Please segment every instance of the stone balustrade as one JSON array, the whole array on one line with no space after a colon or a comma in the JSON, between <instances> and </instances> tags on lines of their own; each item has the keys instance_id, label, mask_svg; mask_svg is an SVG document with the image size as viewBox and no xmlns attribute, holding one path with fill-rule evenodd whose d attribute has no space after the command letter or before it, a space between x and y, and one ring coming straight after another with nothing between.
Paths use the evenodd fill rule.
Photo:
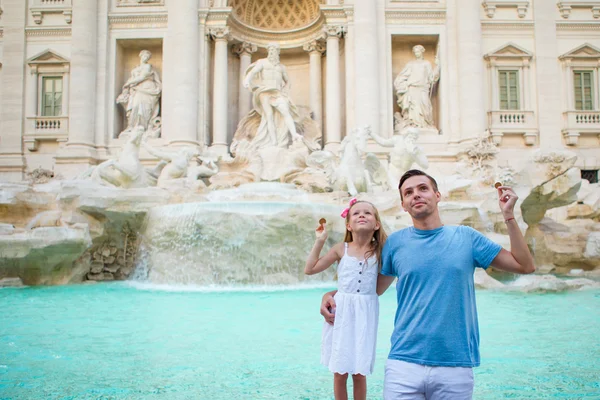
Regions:
<instances>
[{"instance_id":1,"label":"stone balustrade","mask_svg":"<svg viewBox=\"0 0 600 400\"><path fill-rule=\"evenodd\" d=\"M72 21L72 0L33 0L31 4L30 11L34 20L37 25L42 24L44 14L55 13L61 13L64 15L65 21L69 25Z\"/></svg>"},{"instance_id":2,"label":"stone balustrade","mask_svg":"<svg viewBox=\"0 0 600 400\"><path fill-rule=\"evenodd\" d=\"M60 116L58 117L33 117L27 118L28 122L27 133L24 137L24 141L30 151L36 151L40 140L55 140L64 142L68 139L69 116Z\"/></svg>"},{"instance_id":3,"label":"stone balustrade","mask_svg":"<svg viewBox=\"0 0 600 400\"><path fill-rule=\"evenodd\" d=\"M510 110L503 110L501 111L492 111L488 112L488 123L491 136L494 142L499 145L504 135L510 134L523 136L527 145L534 145L538 136L537 129L537 123L535 119L535 113L532 111Z\"/></svg>"},{"instance_id":4,"label":"stone balustrade","mask_svg":"<svg viewBox=\"0 0 600 400\"><path fill-rule=\"evenodd\" d=\"M579 141L579 137L582 135L596 135L600 137L600 111L583 111L568 111L563 113L564 127L562 132L567 144L571 146L577 145Z\"/></svg>"}]
</instances>

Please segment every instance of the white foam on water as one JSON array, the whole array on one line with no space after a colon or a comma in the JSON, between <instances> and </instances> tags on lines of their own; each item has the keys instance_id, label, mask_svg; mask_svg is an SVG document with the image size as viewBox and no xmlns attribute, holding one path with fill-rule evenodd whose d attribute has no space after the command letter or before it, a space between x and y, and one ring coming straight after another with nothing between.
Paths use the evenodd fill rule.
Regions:
<instances>
[{"instance_id":1,"label":"white foam on water","mask_svg":"<svg viewBox=\"0 0 600 400\"><path fill-rule=\"evenodd\" d=\"M235 188L211 191L206 197L210 202L231 201L235 201L241 199L245 199L249 197L256 198L273 197L288 200L293 200L296 202L308 202L309 197L306 192L297 189L295 185L275 182L259 182L240 185Z\"/></svg>"},{"instance_id":2,"label":"white foam on water","mask_svg":"<svg viewBox=\"0 0 600 400\"><path fill-rule=\"evenodd\" d=\"M189 292L212 293L243 292L274 292L321 289L331 289L336 287L337 283L333 281L314 282L289 285L200 285L188 284L190 285L176 284L160 284L136 281L127 281L125 285L139 290L173 292Z\"/></svg>"}]
</instances>

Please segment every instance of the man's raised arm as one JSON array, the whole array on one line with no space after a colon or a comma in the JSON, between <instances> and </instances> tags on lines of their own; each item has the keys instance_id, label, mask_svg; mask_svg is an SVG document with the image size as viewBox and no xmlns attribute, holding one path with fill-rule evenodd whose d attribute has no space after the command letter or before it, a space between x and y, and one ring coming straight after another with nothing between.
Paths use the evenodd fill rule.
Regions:
<instances>
[{"instance_id":1,"label":"man's raised arm","mask_svg":"<svg viewBox=\"0 0 600 400\"><path fill-rule=\"evenodd\" d=\"M497 188L499 196L499 204L507 227L510 240L511 248L510 252L504 249L495 257L491 264L494 268L508 272L523 274L529 274L535 272L535 267L533 258L514 216L514 207L518 197L511 187L501 186Z\"/></svg>"}]
</instances>

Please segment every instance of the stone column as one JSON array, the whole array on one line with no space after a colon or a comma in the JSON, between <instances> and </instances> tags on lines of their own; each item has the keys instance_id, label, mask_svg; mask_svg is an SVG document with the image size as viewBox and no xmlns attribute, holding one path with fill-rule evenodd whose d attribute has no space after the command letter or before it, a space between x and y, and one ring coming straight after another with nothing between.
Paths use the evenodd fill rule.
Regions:
<instances>
[{"instance_id":1,"label":"stone column","mask_svg":"<svg viewBox=\"0 0 600 400\"><path fill-rule=\"evenodd\" d=\"M97 10L98 0L73 1L73 14L71 44L72 48L71 65L71 88L69 109L70 113L69 134L67 148L72 147L70 154L79 157L88 158L87 163L93 162L89 158L93 156L95 135L96 86L97 42ZM73 153L76 149L80 150L78 154Z\"/></svg>"},{"instance_id":2,"label":"stone column","mask_svg":"<svg viewBox=\"0 0 600 400\"><path fill-rule=\"evenodd\" d=\"M198 0L179 0L167 2L168 8L168 25L165 49L167 53L164 59L163 111L162 115L163 127L163 137L169 141L169 145L198 145L197 127L199 92L199 63L198 56L199 44L198 29L199 25L198 16Z\"/></svg>"},{"instance_id":3,"label":"stone column","mask_svg":"<svg viewBox=\"0 0 600 400\"><path fill-rule=\"evenodd\" d=\"M38 96L39 88L38 86L39 78L37 65L32 65L30 68L30 72L28 76L27 83L27 111L26 118L32 117L36 117L38 114ZM64 97L64 85L63 87L63 99ZM64 109L64 102L63 107Z\"/></svg>"},{"instance_id":4,"label":"stone column","mask_svg":"<svg viewBox=\"0 0 600 400\"><path fill-rule=\"evenodd\" d=\"M497 66L496 59L491 59L489 65L489 69L490 73L489 76L491 88L491 93L492 97L491 102L491 110L496 111L500 110L499 103L498 71Z\"/></svg>"},{"instance_id":5,"label":"stone column","mask_svg":"<svg viewBox=\"0 0 600 400\"><path fill-rule=\"evenodd\" d=\"M243 82L245 77L245 73L251 62L252 53L257 52L257 45L247 42L242 42L233 47L233 52L239 56L240 60L239 94L238 101L238 122L252 110L252 92L243 86Z\"/></svg>"},{"instance_id":6,"label":"stone column","mask_svg":"<svg viewBox=\"0 0 600 400\"><path fill-rule=\"evenodd\" d=\"M213 126L212 145L211 147L217 154L224 155L228 153L228 126L227 122L228 100L228 65L227 61L228 51L228 42L230 39L229 27L215 27L208 30L215 43L214 60L213 103Z\"/></svg>"},{"instance_id":7,"label":"stone column","mask_svg":"<svg viewBox=\"0 0 600 400\"><path fill-rule=\"evenodd\" d=\"M370 125L374 133L387 137L389 133L380 131L380 94L379 90L380 84L379 79L380 75L378 62L380 62L378 45L381 42L378 37L377 10L377 1L369 0L356 0L354 6L354 62L356 87L355 88L355 126Z\"/></svg>"},{"instance_id":8,"label":"stone column","mask_svg":"<svg viewBox=\"0 0 600 400\"><path fill-rule=\"evenodd\" d=\"M345 83L345 95L346 99L345 104L345 129L346 135L355 125L355 104L356 100L355 91L355 84L356 80L355 69L355 50L354 39L355 35L354 24L354 10L353 7L345 10L347 20L346 33L344 37L345 75L344 85Z\"/></svg>"},{"instance_id":9,"label":"stone column","mask_svg":"<svg viewBox=\"0 0 600 400\"><path fill-rule=\"evenodd\" d=\"M23 177L25 166L22 141L23 129L24 74L25 52L25 30L27 11L27 2L20 0L2 0L3 11L2 20L3 26L2 93L0 97L1 104L0 125L0 134L1 138L0 149L0 181L20 181Z\"/></svg>"},{"instance_id":10,"label":"stone column","mask_svg":"<svg viewBox=\"0 0 600 400\"><path fill-rule=\"evenodd\" d=\"M340 38L345 34L345 27L340 25L335 26L331 25L323 27L327 40L327 57L326 61L327 65L326 78L326 134L325 147L328 149L335 147L341 142L341 120L340 91L340 83L341 79L340 75L339 58L339 44Z\"/></svg>"},{"instance_id":11,"label":"stone column","mask_svg":"<svg viewBox=\"0 0 600 400\"><path fill-rule=\"evenodd\" d=\"M310 104L311 110L314 114L314 118L321 130L322 126L322 64L321 60L325 47L322 41L316 40L311 42L304 44L303 49L309 53L310 63Z\"/></svg>"},{"instance_id":12,"label":"stone column","mask_svg":"<svg viewBox=\"0 0 600 400\"><path fill-rule=\"evenodd\" d=\"M473 138L483 134L487 127L485 107L484 72L482 45L482 35L480 15L481 0L456 0L456 7L458 46L458 51L460 63L459 76L459 99L461 118L461 138Z\"/></svg>"},{"instance_id":13,"label":"stone column","mask_svg":"<svg viewBox=\"0 0 600 400\"><path fill-rule=\"evenodd\" d=\"M523 97L523 109L527 111L531 111L530 90L531 90L530 81L530 62L528 58L523 61L523 88L524 92Z\"/></svg>"},{"instance_id":14,"label":"stone column","mask_svg":"<svg viewBox=\"0 0 600 400\"><path fill-rule=\"evenodd\" d=\"M109 65L109 19L108 17L111 0L98 0L98 9L97 16L98 22L97 45L98 57L96 70L97 76L97 93L95 131L95 145L100 159L108 158L107 143L108 145L108 113L116 112L114 106L107 107ZM63 84L66 92L67 93L69 79L67 70L64 76ZM67 107L63 107L63 112L67 113ZM111 103L114 104L115 98L111 98Z\"/></svg>"},{"instance_id":15,"label":"stone column","mask_svg":"<svg viewBox=\"0 0 600 400\"><path fill-rule=\"evenodd\" d=\"M70 65L65 65L65 70L63 76L63 87L62 112L62 116L65 117L69 115L68 111L69 109L69 105L70 83ZM35 80L39 83L39 78Z\"/></svg>"},{"instance_id":16,"label":"stone column","mask_svg":"<svg viewBox=\"0 0 600 400\"><path fill-rule=\"evenodd\" d=\"M567 93L566 100L566 105L565 110L572 111L570 110L575 110L574 91L574 81L573 70L571 66L571 60L566 60L564 69L565 69L565 78L566 85L565 85Z\"/></svg>"},{"instance_id":17,"label":"stone column","mask_svg":"<svg viewBox=\"0 0 600 400\"><path fill-rule=\"evenodd\" d=\"M560 73L557 61L558 51L556 25L556 5L554 1L535 0L533 5L536 58L537 96L537 115L540 148L546 150L563 147L561 128L563 126L560 89L557 84L560 80ZM572 91L573 87L569 85L567 92Z\"/></svg>"},{"instance_id":18,"label":"stone column","mask_svg":"<svg viewBox=\"0 0 600 400\"><path fill-rule=\"evenodd\" d=\"M443 94L442 101L448 102L448 113L447 122L448 128L444 128L443 122L440 127L448 138L448 150L452 152L459 152L460 132L460 110L459 99L460 85L459 78L460 68L458 67L460 55L457 40L457 32L458 28L457 15L459 11L456 6L457 0L446 0L446 34L442 43L441 77Z\"/></svg>"}]
</instances>

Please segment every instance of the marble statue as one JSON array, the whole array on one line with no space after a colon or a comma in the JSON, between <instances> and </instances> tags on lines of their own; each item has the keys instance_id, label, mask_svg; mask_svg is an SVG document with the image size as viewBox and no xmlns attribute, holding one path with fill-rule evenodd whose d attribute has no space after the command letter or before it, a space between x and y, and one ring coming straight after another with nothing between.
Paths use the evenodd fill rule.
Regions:
<instances>
[{"instance_id":1,"label":"marble statue","mask_svg":"<svg viewBox=\"0 0 600 400\"><path fill-rule=\"evenodd\" d=\"M297 133L295 122L298 118L298 112L288 94L289 84L289 78L285 66L279 62L279 46L275 43L270 43L268 47L268 57L257 61L247 68L243 85L252 91L254 112L260 114L261 120L254 141L259 143L287 148L290 144L290 140L302 140L302 136Z\"/></svg>"},{"instance_id":2,"label":"marble statue","mask_svg":"<svg viewBox=\"0 0 600 400\"><path fill-rule=\"evenodd\" d=\"M436 54L435 64L434 68L423 56L425 49L422 45L413 46L413 53L417 59L409 62L394 80L394 86L397 97L397 102L400 108L403 128L412 127L431 129L436 129L434 125L433 112L431 101L431 96L434 85L438 82L440 75L440 69L438 56Z\"/></svg>"},{"instance_id":3,"label":"marble statue","mask_svg":"<svg viewBox=\"0 0 600 400\"><path fill-rule=\"evenodd\" d=\"M187 178L190 182L201 181L206 178L210 178L215 175L219 172L219 168L215 161L209 159L205 159L198 157L199 162L197 165L189 167L187 174Z\"/></svg>"},{"instance_id":4,"label":"marble statue","mask_svg":"<svg viewBox=\"0 0 600 400\"><path fill-rule=\"evenodd\" d=\"M379 168L380 164L376 156L369 152L363 162L362 157L365 152L368 137L371 130L369 126L359 128L353 129L343 140L340 147L340 163L337 169L336 176L337 182L352 196L356 196L359 192L369 192L372 185L371 175Z\"/></svg>"},{"instance_id":5,"label":"marble statue","mask_svg":"<svg viewBox=\"0 0 600 400\"><path fill-rule=\"evenodd\" d=\"M124 145L118 158L105 161L94 168L91 172L91 179L101 183L123 188L136 188L149 186L147 173L140 161L139 154L142 139L145 132L144 126L138 124L131 132L127 133L127 141Z\"/></svg>"},{"instance_id":6,"label":"marble statue","mask_svg":"<svg viewBox=\"0 0 600 400\"><path fill-rule=\"evenodd\" d=\"M382 167L376 156L371 153L365 154L370 127L366 126L353 129L342 141L338 157L329 151L315 151L306 158L306 169L289 175L287 181L309 188L319 181L320 176L326 177L332 190L340 190L347 191L351 196L355 196L360 192L370 192L373 185L373 175ZM321 183L322 192L326 190L325 186Z\"/></svg>"},{"instance_id":7,"label":"marble statue","mask_svg":"<svg viewBox=\"0 0 600 400\"><path fill-rule=\"evenodd\" d=\"M140 64L131 71L131 75L123 87L122 93L117 97L116 102L125 108L127 120L127 127L123 132L128 132L138 126L142 126L151 136L156 137L156 121L159 115L159 101L162 90L162 84L158 73L149 62L151 56L151 52L147 50L142 50L139 55L140 59Z\"/></svg>"},{"instance_id":8,"label":"marble statue","mask_svg":"<svg viewBox=\"0 0 600 400\"><path fill-rule=\"evenodd\" d=\"M36 228L47 227L69 227L66 223L62 218L62 211L58 210L51 210L38 213L26 226L25 230L31 230Z\"/></svg>"},{"instance_id":9,"label":"marble statue","mask_svg":"<svg viewBox=\"0 0 600 400\"><path fill-rule=\"evenodd\" d=\"M392 148L389 153L390 157L388 172L388 181L391 190L397 187L399 180L403 173L410 170L414 163L424 169L428 169L429 163L427 157L421 147L416 144L420 132L418 128L412 127L404 130L402 134L394 135L389 138L383 138L369 130L369 134L379 145Z\"/></svg>"},{"instance_id":10,"label":"marble statue","mask_svg":"<svg viewBox=\"0 0 600 400\"><path fill-rule=\"evenodd\" d=\"M157 186L161 187L167 181L186 177L188 172L188 168L191 160L196 157L200 156L200 152L197 148L189 147L184 147L176 152L171 152L158 150L151 147L147 143L143 142L142 145L147 152L163 161L163 165L157 180Z\"/></svg>"}]
</instances>

